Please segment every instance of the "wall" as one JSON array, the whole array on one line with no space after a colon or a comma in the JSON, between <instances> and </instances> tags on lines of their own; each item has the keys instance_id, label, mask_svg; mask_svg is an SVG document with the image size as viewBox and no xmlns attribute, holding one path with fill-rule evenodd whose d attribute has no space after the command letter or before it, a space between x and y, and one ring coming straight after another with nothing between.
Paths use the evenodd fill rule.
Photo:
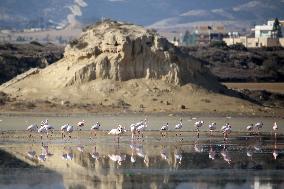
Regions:
<instances>
[{"instance_id":1,"label":"wall","mask_svg":"<svg viewBox=\"0 0 284 189\"><path fill-rule=\"evenodd\" d=\"M236 38L224 38L223 41L226 42L227 45L231 45L239 43L241 43L246 47L250 48L267 47L271 47L280 46L284 47L284 38L277 39L271 38L261 37L263 38L250 38L243 36L242 37Z\"/></svg>"}]
</instances>

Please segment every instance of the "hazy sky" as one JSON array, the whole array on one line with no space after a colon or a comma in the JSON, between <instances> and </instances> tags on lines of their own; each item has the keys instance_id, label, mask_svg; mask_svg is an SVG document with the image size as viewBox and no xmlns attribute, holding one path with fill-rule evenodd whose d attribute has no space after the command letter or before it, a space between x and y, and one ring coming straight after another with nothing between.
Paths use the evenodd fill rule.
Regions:
<instances>
[{"instance_id":1,"label":"hazy sky","mask_svg":"<svg viewBox=\"0 0 284 189\"><path fill-rule=\"evenodd\" d=\"M226 20L263 21L274 17L284 18L284 0L0 0L0 27L5 25L34 24L40 19L48 22L62 25L74 22L78 20L83 23L92 23L104 16L105 17L122 20L144 25L150 25L159 22L167 22L167 20L172 20L183 23L188 22L215 20Z\"/></svg>"}]
</instances>

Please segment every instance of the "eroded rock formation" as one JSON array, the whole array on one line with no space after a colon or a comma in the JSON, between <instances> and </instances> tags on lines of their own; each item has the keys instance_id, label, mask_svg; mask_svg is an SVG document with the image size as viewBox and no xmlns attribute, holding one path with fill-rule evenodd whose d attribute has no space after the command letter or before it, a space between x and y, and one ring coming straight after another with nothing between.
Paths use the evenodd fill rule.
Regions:
<instances>
[{"instance_id":1,"label":"eroded rock formation","mask_svg":"<svg viewBox=\"0 0 284 189\"><path fill-rule=\"evenodd\" d=\"M113 21L106 21L89 27L85 29L79 39L73 41L66 47L63 62L67 62L68 70L73 74L68 74L69 77L65 79L64 84L66 86L82 83L96 79L109 79L119 81L126 81L132 79L146 78L147 79L160 79L176 85L182 85L190 82L204 85L209 78L213 84L215 80L207 70L203 68L200 62L192 57L184 54L177 48L153 31L135 25ZM75 65L76 69L73 69Z\"/></svg>"}]
</instances>

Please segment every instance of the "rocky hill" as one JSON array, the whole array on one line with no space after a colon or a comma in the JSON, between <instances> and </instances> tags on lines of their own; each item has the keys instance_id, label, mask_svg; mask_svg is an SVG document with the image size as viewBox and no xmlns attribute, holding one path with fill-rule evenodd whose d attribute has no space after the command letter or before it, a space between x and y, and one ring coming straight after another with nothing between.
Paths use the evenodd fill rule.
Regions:
<instances>
[{"instance_id":1,"label":"rocky hill","mask_svg":"<svg viewBox=\"0 0 284 189\"><path fill-rule=\"evenodd\" d=\"M260 110L259 106L238 98L228 96L223 94L228 94L241 97L222 86L210 72L200 61L177 48L153 31L147 30L141 26L108 20L85 28L80 37L69 44L65 49L64 58L42 70L32 70L0 86L1 90L19 102L28 103L29 109L36 109L43 104L50 106L58 110L58 105L67 108L69 112L77 109L78 107L87 111L96 112L106 108L111 111L117 108L125 111L129 110L136 111L175 111L220 112L227 113L231 112L252 113ZM9 104L10 109L21 109L21 104Z\"/></svg>"},{"instance_id":2,"label":"rocky hill","mask_svg":"<svg viewBox=\"0 0 284 189\"><path fill-rule=\"evenodd\" d=\"M60 46L49 44L44 45L36 42L32 42L29 44L11 44L7 43L3 44L0 44L0 84L1 84L30 69L31 68L44 68L49 65L57 61L63 57L64 48Z\"/></svg>"}]
</instances>

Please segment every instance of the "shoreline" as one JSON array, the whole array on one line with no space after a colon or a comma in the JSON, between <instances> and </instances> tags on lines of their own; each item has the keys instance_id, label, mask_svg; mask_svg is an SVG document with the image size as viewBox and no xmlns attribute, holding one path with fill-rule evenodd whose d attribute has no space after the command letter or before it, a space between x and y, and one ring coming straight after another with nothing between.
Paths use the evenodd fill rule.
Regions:
<instances>
[{"instance_id":1,"label":"shoreline","mask_svg":"<svg viewBox=\"0 0 284 189\"><path fill-rule=\"evenodd\" d=\"M2 111L1 113L0 111L0 116L13 117L21 117L25 116L30 117L41 117L45 116L50 117L74 117L85 116L89 117L98 115L103 116L110 116L108 115L117 116L121 116L126 115L130 116L135 115L148 116L146 115L159 116L167 116L171 117L182 116L205 117L240 117L240 118L244 117L248 117L252 118L256 117L273 118L277 118L284 119L284 116L280 114L278 115L273 115L269 114L265 115L256 113L255 114L247 113L227 112L229 113L219 112L194 112L182 111L178 112L174 111L156 112L131 111L107 112L108 111L94 112L86 112L82 111L74 112L60 112L40 111L36 112L26 111Z\"/></svg>"}]
</instances>

